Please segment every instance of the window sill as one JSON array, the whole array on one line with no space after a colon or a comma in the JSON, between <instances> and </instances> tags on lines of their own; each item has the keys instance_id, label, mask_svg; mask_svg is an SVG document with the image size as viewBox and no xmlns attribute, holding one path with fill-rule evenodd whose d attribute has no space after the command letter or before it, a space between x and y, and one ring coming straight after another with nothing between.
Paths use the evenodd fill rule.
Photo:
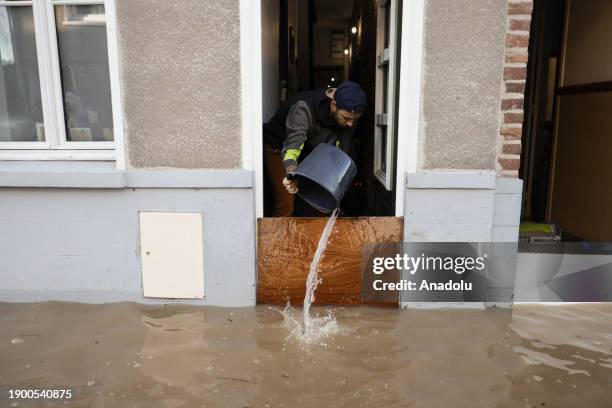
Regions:
<instances>
[{"instance_id":1,"label":"window sill","mask_svg":"<svg viewBox=\"0 0 612 408\"><path fill-rule=\"evenodd\" d=\"M183 189L187 188L220 189L234 188L241 189L253 187L253 172L241 169L135 169L124 171L117 170L114 161L0 161L0 187L65 188L89 188L110 189L133 188L170 188Z\"/></svg>"},{"instance_id":2,"label":"window sill","mask_svg":"<svg viewBox=\"0 0 612 408\"><path fill-rule=\"evenodd\" d=\"M0 161L0 187L40 187L73 188L125 188L124 172L117 170L115 161L89 161L85 162L79 161Z\"/></svg>"},{"instance_id":3,"label":"window sill","mask_svg":"<svg viewBox=\"0 0 612 408\"><path fill-rule=\"evenodd\" d=\"M2 149L0 152L0 161L8 160L34 160L53 161L57 160L80 161L114 161L116 155L115 150L110 149L106 150L101 149L95 150L76 150L58 149L54 150L42 149Z\"/></svg>"}]
</instances>

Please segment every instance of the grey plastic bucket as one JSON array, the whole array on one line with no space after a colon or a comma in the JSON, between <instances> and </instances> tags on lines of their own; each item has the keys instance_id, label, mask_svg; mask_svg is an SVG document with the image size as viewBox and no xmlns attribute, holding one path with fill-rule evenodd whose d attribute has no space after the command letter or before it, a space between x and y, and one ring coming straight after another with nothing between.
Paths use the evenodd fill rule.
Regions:
<instances>
[{"instance_id":1,"label":"grey plastic bucket","mask_svg":"<svg viewBox=\"0 0 612 408\"><path fill-rule=\"evenodd\" d=\"M323 143L316 146L312 152L301 162L297 168L289 177L298 181L299 190L297 194L305 201L318 210L326 213L330 213L339 206L355 175L357 170L354 162L346 153L330 144Z\"/></svg>"}]
</instances>

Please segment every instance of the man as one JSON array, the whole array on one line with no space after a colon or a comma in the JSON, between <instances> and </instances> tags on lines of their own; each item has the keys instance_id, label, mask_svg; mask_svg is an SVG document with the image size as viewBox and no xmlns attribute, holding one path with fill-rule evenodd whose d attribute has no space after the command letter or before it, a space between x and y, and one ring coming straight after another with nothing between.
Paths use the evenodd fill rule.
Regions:
<instances>
[{"instance_id":1,"label":"man","mask_svg":"<svg viewBox=\"0 0 612 408\"><path fill-rule=\"evenodd\" d=\"M339 87L325 90L302 92L283 103L275 114L263 128L263 143L264 164L271 181L274 199L273 217L293 216L294 208L293 194L297 193L299 188L297 181L287 179L286 174L293 171L297 168L299 158L303 159L320 143L332 144L346 152L349 151L356 121L366 109L366 94L358 84L346 80Z\"/></svg>"}]
</instances>

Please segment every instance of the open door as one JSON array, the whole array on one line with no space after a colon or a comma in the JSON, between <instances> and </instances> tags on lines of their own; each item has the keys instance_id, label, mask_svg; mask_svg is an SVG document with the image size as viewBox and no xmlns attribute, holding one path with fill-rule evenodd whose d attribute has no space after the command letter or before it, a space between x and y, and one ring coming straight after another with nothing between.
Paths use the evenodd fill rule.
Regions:
<instances>
[{"instance_id":1,"label":"open door","mask_svg":"<svg viewBox=\"0 0 612 408\"><path fill-rule=\"evenodd\" d=\"M526 95L524 140L521 161L521 177L524 181L521 235L524 240L542 239L568 241L612 241L612 189L609 182L612 177L612 137L612 51L604 39L612 37L612 3L593 0L584 1L574 0L557 1L535 0L534 5Z\"/></svg>"},{"instance_id":2,"label":"open door","mask_svg":"<svg viewBox=\"0 0 612 408\"><path fill-rule=\"evenodd\" d=\"M375 122L374 145L374 164L373 169L376 179L389 191L393 191L394 181L396 152L395 148L396 144L395 130L396 126L395 114L396 98L396 80L397 74L396 67L398 59L397 35L398 5L399 1L385 0L379 2L376 30L376 54L377 58L375 96Z\"/></svg>"}]
</instances>

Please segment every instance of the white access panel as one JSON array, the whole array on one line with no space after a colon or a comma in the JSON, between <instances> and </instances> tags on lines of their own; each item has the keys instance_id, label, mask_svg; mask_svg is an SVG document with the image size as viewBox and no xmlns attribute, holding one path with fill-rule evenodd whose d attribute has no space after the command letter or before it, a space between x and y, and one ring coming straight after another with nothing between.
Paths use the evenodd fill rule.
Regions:
<instances>
[{"instance_id":1,"label":"white access panel","mask_svg":"<svg viewBox=\"0 0 612 408\"><path fill-rule=\"evenodd\" d=\"M168 212L139 212L140 222L140 240L142 272L143 293L145 297L178 298L204 298L204 291L202 213Z\"/></svg>"}]
</instances>

